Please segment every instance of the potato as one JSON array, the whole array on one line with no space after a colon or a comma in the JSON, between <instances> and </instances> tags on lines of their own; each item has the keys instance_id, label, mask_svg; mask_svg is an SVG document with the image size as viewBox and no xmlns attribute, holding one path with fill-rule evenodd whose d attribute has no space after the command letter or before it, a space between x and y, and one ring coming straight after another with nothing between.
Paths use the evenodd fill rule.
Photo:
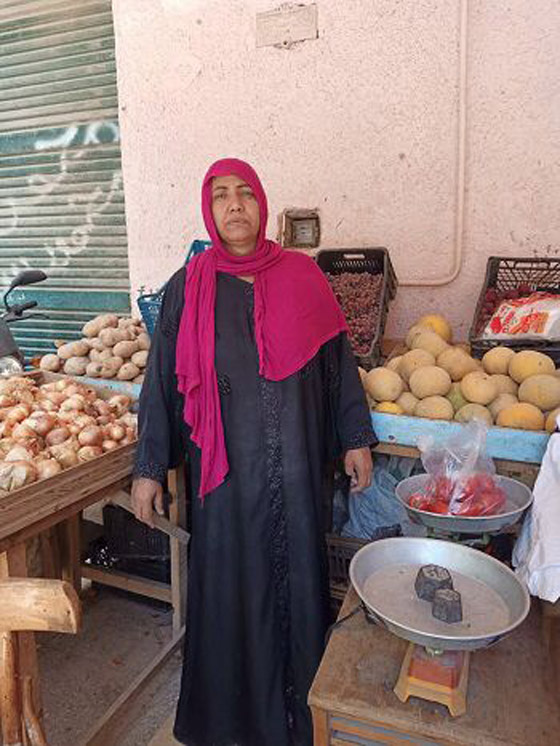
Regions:
<instances>
[{"instance_id":1,"label":"potato","mask_svg":"<svg viewBox=\"0 0 560 746\"><path fill-rule=\"evenodd\" d=\"M144 380L145 377L143 373L141 374L133 379L132 378L132 382L138 384L142 384Z\"/></svg>"},{"instance_id":2,"label":"potato","mask_svg":"<svg viewBox=\"0 0 560 746\"><path fill-rule=\"evenodd\" d=\"M105 346L98 337L94 337L89 339L90 345L90 349L94 349L100 351L106 348L105 347Z\"/></svg>"},{"instance_id":3,"label":"potato","mask_svg":"<svg viewBox=\"0 0 560 746\"><path fill-rule=\"evenodd\" d=\"M74 357L83 357L88 355L90 350L90 346L82 341L76 341L60 346L57 351L59 357L64 360L68 360Z\"/></svg>"},{"instance_id":4,"label":"potato","mask_svg":"<svg viewBox=\"0 0 560 746\"><path fill-rule=\"evenodd\" d=\"M87 366L90 361L88 357L82 356L75 356L70 358L65 362L63 370L68 375L76 375L80 376L85 374Z\"/></svg>"},{"instance_id":5,"label":"potato","mask_svg":"<svg viewBox=\"0 0 560 746\"><path fill-rule=\"evenodd\" d=\"M99 361L93 361L88 364L86 368L86 375L93 378L100 378L103 370L103 363Z\"/></svg>"},{"instance_id":6,"label":"potato","mask_svg":"<svg viewBox=\"0 0 560 746\"><path fill-rule=\"evenodd\" d=\"M114 347L118 343L126 340L128 337L126 330L122 329L115 329L110 327L101 330L98 337L105 348Z\"/></svg>"},{"instance_id":7,"label":"potato","mask_svg":"<svg viewBox=\"0 0 560 746\"><path fill-rule=\"evenodd\" d=\"M147 350L139 350L133 354L130 361L140 368L144 368L147 364L148 352Z\"/></svg>"},{"instance_id":8,"label":"potato","mask_svg":"<svg viewBox=\"0 0 560 746\"><path fill-rule=\"evenodd\" d=\"M128 341L123 341L116 344L113 348L113 355L121 357L124 359L130 359L133 354L139 350L138 342Z\"/></svg>"},{"instance_id":9,"label":"potato","mask_svg":"<svg viewBox=\"0 0 560 746\"><path fill-rule=\"evenodd\" d=\"M57 372L59 371L62 365L61 359L56 354L52 353L43 356L39 364L41 369L46 371Z\"/></svg>"},{"instance_id":10,"label":"potato","mask_svg":"<svg viewBox=\"0 0 560 746\"><path fill-rule=\"evenodd\" d=\"M117 378L120 380L131 380L135 378L140 375L141 371L134 363L129 362L122 365L117 374Z\"/></svg>"},{"instance_id":11,"label":"potato","mask_svg":"<svg viewBox=\"0 0 560 746\"><path fill-rule=\"evenodd\" d=\"M150 350L150 336L145 332L143 332L137 336L137 341L140 350Z\"/></svg>"},{"instance_id":12,"label":"potato","mask_svg":"<svg viewBox=\"0 0 560 746\"><path fill-rule=\"evenodd\" d=\"M118 317L113 314L104 314L94 318L85 324L82 331L85 337L97 337L102 329L109 327L118 327Z\"/></svg>"},{"instance_id":13,"label":"potato","mask_svg":"<svg viewBox=\"0 0 560 746\"><path fill-rule=\"evenodd\" d=\"M124 362L123 358L114 356L102 361L103 365L100 378L114 378L117 374Z\"/></svg>"}]
</instances>

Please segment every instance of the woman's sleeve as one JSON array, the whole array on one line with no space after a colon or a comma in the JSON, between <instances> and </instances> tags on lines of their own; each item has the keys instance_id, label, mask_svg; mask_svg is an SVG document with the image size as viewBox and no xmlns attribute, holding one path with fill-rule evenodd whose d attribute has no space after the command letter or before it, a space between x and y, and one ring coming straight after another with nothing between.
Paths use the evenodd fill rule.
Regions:
<instances>
[{"instance_id":1,"label":"woman's sleeve","mask_svg":"<svg viewBox=\"0 0 560 746\"><path fill-rule=\"evenodd\" d=\"M182 422L183 399L178 391L175 370L175 359L177 335L184 302L184 292L185 272L183 268L170 279L165 291L157 324L153 335L143 384L139 402L138 431L138 444L135 461L134 476L152 479L163 484L167 475L167 471L177 465L184 456L186 446L185 429Z\"/></svg>"},{"instance_id":2,"label":"woman's sleeve","mask_svg":"<svg viewBox=\"0 0 560 746\"><path fill-rule=\"evenodd\" d=\"M327 378L334 438L334 451L338 455L349 450L374 445L378 442L372 427L371 416L355 359L346 333L342 333L326 344L324 349L326 360L325 373Z\"/></svg>"}]
</instances>

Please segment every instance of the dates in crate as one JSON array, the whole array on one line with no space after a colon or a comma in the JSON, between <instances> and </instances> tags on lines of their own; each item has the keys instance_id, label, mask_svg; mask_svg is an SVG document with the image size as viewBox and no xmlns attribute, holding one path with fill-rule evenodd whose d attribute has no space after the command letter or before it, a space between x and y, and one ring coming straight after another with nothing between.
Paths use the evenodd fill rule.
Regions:
<instances>
[{"instance_id":1,"label":"dates in crate","mask_svg":"<svg viewBox=\"0 0 560 746\"><path fill-rule=\"evenodd\" d=\"M345 315L350 331L350 339L355 354L362 355L369 354L378 323L380 312L380 305L383 281L382 274L375 275L367 272L357 273L346 272L336 275L326 273L339 303Z\"/></svg>"}]
</instances>

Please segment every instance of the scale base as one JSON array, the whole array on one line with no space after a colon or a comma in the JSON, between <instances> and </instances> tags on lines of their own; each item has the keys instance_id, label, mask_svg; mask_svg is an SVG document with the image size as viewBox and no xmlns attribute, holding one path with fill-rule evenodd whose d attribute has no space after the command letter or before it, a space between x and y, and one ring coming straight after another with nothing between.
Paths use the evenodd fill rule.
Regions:
<instances>
[{"instance_id":1,"label":"scale base","mask_svg":"<svg viewBox=\"0 0 560 746\"><path fill-rule=\"evenodd\" d=\"M413 643L409 643L394 691L400 701L406 702L411 695L417 697L442 704L447 707L451 715L455 717L462 715L466 712L466 697L468 684L469 662L470 653L466 651L447 651L436 654L427 651L422 647Z\"/></svg>"}]
</instances>

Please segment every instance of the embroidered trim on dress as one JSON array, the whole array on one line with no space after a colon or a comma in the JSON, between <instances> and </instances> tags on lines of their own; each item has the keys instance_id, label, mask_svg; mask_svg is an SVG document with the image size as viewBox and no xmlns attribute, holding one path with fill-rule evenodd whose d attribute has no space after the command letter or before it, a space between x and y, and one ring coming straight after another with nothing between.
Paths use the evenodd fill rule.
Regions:
<instances>
[{"instance_id":1,"label":"embroidered trim on dress","mask_svg":"<svg viewBox=\"0 0 560 746\"><path fill-rule=\"evenodd\" d=\"M291 662L290 595L287 527L282 490L283 482L283 470L281 440L280 405L274 384L261 378L260 382L264 416L267 479L271 502L271 548L273 579L282 655L284 663L284 695L288 728L292 730L294 726L294 699L295 695L294 678Z\"/></svg>"},{"instance_id":2,"label":"embroidered trim on dress","mask_svg":"<svg viewBox=\"0 0 560 746\"><path fill-rule=\"evenodd\" d=\"M145 478L154 480L164 484L167 474L167 469L164 465L151 462L144 462L140 461L135 464L133 471L133 478Z\"/></svg>"}]
</instances>

